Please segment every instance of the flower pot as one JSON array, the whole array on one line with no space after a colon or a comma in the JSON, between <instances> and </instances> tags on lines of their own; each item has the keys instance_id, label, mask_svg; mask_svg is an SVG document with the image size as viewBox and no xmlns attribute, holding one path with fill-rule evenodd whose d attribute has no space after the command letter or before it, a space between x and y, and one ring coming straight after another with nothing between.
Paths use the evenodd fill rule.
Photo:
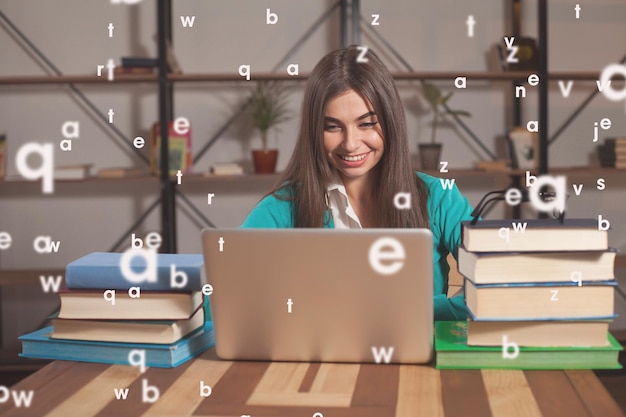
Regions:
<instances>
[{"instance_id":1,"label":"flower pot","mask_svg":"<svg viewBox=\"0 0 626 417\"><path fill-rule=\"evenodd\" d=\"M439 164L442 148L442 143L436 143L434 144L430 143L419 143L418 147L422 169L423 170L439 170Z\"/></svg>"},{"instance_id":2,"label":"flower pot","mask_svg":"<svg viewBox=\"0 0 626 417\"><path fill-rule=\"evenodd\" d=\"M260 174L271 174L275 172L277 162L278 154L278 150L274 149L269 149L267 150L253 150L252 152L254 165L255 169L255 173Z\"/></svg>"}]
</instances>

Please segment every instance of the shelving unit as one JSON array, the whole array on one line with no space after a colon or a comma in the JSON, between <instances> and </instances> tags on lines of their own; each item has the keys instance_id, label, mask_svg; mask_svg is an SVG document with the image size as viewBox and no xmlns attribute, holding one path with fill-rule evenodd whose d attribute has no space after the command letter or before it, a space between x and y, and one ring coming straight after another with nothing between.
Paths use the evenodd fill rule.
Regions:
<instances>
[{"instance_id":1,"label":"shelving unit","mask_svg":"<svg viewBox=\"0 0 626 417\"><path fill-rule=\"evenodd\" d=\"M124 181L146 181L160 187L161 225L163 241L162 251L176 253L176 225L175 204L177 192L173 186L173 178L168 175L167 125L172 119L174 104L173 90L176 84L191 82L239 82L243 78L236 73L188 74L171 74L167 72L166 43L172 41L172 0L156 0L157 8L158 50L159 72L153 75L116 75L112 82L103 77L79 75L0 77L0 85L6 85L89 84L155 83L159 94L159 121L164 137L161 153L162 173L159 179L147 179L125 178ZM525 82L530 73L538 73L542 80L596 80L600 75L595 71L547 73L547 0L537 0L539 29L538 45L541 55L539 71L494 72L490 71L414 71L395 51L390 50L407 67L407 71L393 73L395 80L437 80L450 82L461 75L472 81L511 82L512 87ZM338 0L303 38L315 30L319 24L337 9L339 17L341 45L346 46L351 43L360 43L362 22L360 0ZM540 136L539 174L554 171L574 173L566 170L550 170L548 163L548 148L547 101L548 83L542 81L539 85ZM293 76L283 73L268 73L254 73L252 80L302 81L308 79L308 74ZM462 176L499 175L510 176L513 185L524 171L489 172L485 173L466 170L444 175L438 172L432 173L448 177L456 175ZM512 0L509 4L511 33L515 36L519 35L521 19L520 12L520 0ZM202 177L186 176L188 181L254 181L254 176L243 179L211 179ZM610 175L612 171L598 171L581 169L574 170L577 175L592 174ZM520 120L521 109L518 100L513 98L513 120ZM217 138L212 138L199 154L204 153ZM393 48L380 35L373 32L386 46ZM88 181L113 181L99 179ZM291 49L297 49L300 41Z\"/></svg>"}]
</instances>

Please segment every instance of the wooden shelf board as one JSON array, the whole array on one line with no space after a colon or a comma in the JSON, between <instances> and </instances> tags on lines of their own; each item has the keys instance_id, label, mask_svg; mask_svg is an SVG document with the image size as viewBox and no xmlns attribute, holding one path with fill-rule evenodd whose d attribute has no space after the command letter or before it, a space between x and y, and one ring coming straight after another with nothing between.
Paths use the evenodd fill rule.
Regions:
<instances>
[{"instance_id":1,"label":"wooden shelf board","mask_svg":"<svg viewBox=\"0 0 626 417\"><path fill-rule=\"evenodd\" d=\"M0 85L29 84L88 84L121 83L144 82L156 82L158 77L156 75L116 75L112 81L109 81L106 76L99 77L95 75L76 75L54 76L8 76L0 77Z\"/></svg>"},{"instance_id":2,"label":"wooden shelf board","mask_svg":"<svg viewBox=\"0 0 626 417\"><path fill-rule=\"evenodd\" d=\"M183 175L183 181L204 182L228 182L273 181L279 179L279 174L255 174L233 175L211 175L199 173L193 173ZM432 176L449 178L454 177L476 176L474 177L525 175L527 170L496 170L490 171L469 168L465 169L449 169L447 173L442 173L437 170L426 170L422 172ZM549 174L578 175L588 176L589 175L622 175L626 174L626 169L622 169L602 167L557 167L549 169ZM101 178L96 176L83 179L69 180L55 180L55 183L60 184L95 182L115 182L148 181L155 182L159 181L159 177L152 175L142 175L140 176L132 176L121 178ZM0 186L14 184L25 184L30 183L37 184L41 181L33 181L20 178L13 178L9 179L0 179ZM533 175L537 175L537 170L529 170ZM177 181L177 176L171 176L172 181Z\"/></svg>"},{"instance_id":3,"label":"wooden shelf board","mask_svg":"<svg viewBox=\"0 0 626 417\"><path fill-rule=\"evenodd\" d=\"M157 74L141 75L117 74L111 82L106 76L84 75L45 76L0 76L0 85L31 84L90 84L144 82L156 82L158 78ZM506 72L482 71L420 71L418 72L395 72L391 75L397 80L452 80L459 76L463 76L470 80L524 80L535 71L510 71ZM167 79L173 82L208 82L247 81L244 77L235 72L230 73L214 73L168 74ZM600 79L600 73L591 71L581 72L550 72L549 80L587 80L591 81ZM286 73L251 73L251 81L270 80L306 80L311 73L304 73L297 75L290 75ZM623 81L615 76L613 81Z\"/></svg>"}]
</instances>

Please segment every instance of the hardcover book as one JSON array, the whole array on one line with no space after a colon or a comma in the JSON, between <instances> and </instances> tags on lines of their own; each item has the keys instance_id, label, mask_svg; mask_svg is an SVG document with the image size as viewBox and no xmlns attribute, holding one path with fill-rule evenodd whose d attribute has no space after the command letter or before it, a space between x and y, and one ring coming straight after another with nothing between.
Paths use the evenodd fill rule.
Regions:
<instances>
[{"instance_id":1,"label":"hardcover book","mask_svg":"<svg viewBox=\"0 0 626 417\"><path fill-rule=\"evenodd\" d=\"M556 219L534 219L508 220L482 220L473 225L468 221L462 223L462 243L466 250L472 252L553 251L575 251L608 250L608 230L600 230L597 219L565 219L563 223Z\"/></svg>"},{"instance_id":2,"label":"hardcover book","mask_svg":"<svg viewBox=\"0 0 626 417\"><path fill-rule=\"evenodd\" d=\"M134 298L125 291L116 291L114 295L108 290L71 290L65 289L58 292L61 302L58 318L67 319L109 319L132 320L171 320L188 319L203 302L202 292L174 292L140 291L140 297Z\"/></svg>"},{"instance_id":3,"label":"hardcover book","mask_svg":"<svg viewBox=\"0 0 626 417\"><path fill-rule=\"evenodd\" d=\"M577 369L622 369L618 359L618 354L623 348L609 332L606 336L608 345L604 347L519 347L519 355L503 356L503 346L467 346L467 321L459 322L435 322L435 329L436 369L513 369L536 370Z\"/></svg>"},{"instance_id":4,"label":"hardcover book","mask_svg":"<svg viewBox=\"0 0 626 417\"><path fill-rule=\"evenodd\" d=\"M179 365L208 349L214 346L215 342L212 322L207 322L203 326L176 342L171 344L117 343L111 342L52 339L53 325L19 337L22 343L22 353L18 356L33 358L57 360L64 360L129 365L129 353L134 350L145 350L145 366L152 367L171 368Z\"/></svg>"},{"instance_id":5,"label":"hardcover book","mask_svg":"<svg viewBox=\"0 0 626 417\"><path fill-rule=\"evenodd\" d=\"M63 319L57 318L52 320L54 330L51 337L57 339L66 339L137 343L146 343L167 344L175 342L204 324L204 311L200 306L189 319L166 321L144 320L140 321L122 320L97 320Z\"/></svg>"},{"instance_id":6,"label":"hardcover book","mask_svg":"<svg viewBox=\"0 0 626 417\"><path fill-rule=\"evenodd\" d=\"M516 320L520 321L531 320L578 319L607 319L615 317L614 310L614 289L617 284L615 280L599 282L565 282L510 284L476 284L465 278L465 295L466 305L471 318L477 321L482 320Z\"/></svg>"},{"instance_id":7,"label":"hardcover book","mask_svg":"<svg viewBox=\"0 0 626 417\"><path fill-rule=\"evenodd\" d=\"M199 254L156 254L156 276L154 280L141 282L140 284L129 282L123 275L120 267L123 253L103 252L93 252L72 262L67 265L65 278L67 287L71 289L107 289L126 290L134 286L140 286L142 290L157 291L200 291L207 282L205 272L203 255ZM130 267L133 272L140 273L144 271L146 267L144 258L137 256L130 259ZM186 276L186 285L178 287L184 280L182 273ZM172 265L176 271L172 275ZM174 279L175 285L171 286Z\"/></svg>"},{"instance_id":8,"label":"hardcover book","mask_svg":"<svg viewBox=\"0 0 626 417\"><path fill-rule=\"evenodd\" d=\"M458 269L461 274L476 284L501 283L556 282L597 281L606 281L614 278L614 264L617 250L613 249L606 251L538 252L470 252L460 246L458 250Z\"/></svg>"},{"instance_id":9,"label":"hardcover book","mask_svg":"<svg viewBox=\"0 0 626 417\"><path fill-rule=\"evenodd\" d=\"M516 342L519 346L540 347L600 347L609 345L607 336L610 320L598 321L570 321L566 320L552 321L521 321L517 322L507 321L478 321L468 320L467 342L468 346L502 346L504 336L510 341Z\"/></svg>"}]
</instances>

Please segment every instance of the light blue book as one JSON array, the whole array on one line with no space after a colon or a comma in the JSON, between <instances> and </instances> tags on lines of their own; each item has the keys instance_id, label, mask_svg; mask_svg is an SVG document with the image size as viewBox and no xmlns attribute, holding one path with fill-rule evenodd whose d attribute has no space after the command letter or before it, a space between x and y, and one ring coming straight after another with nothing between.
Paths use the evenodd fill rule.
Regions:
<instances>
[{"instance_id":1,"label":"light blue book","mask_svg":"<svg viewBox=\"0 0 626 417\"><path fill-rule=\"evenodd\" d=\"M145 350L145 367L174 368L214 346L215 342L212 322L206 322L203 326L183 338L172 344L123 343L56 339L51 338L53 325L19 337L22 343L22 352L19 356L31 358L115 364L124 364L129 365L129 353L134 350Z\"/></svg>"},{"instance_id":2,"label":"light blue book","mask_svg":"<svg viewBox=\"0 0 626 417\"><path fill-rule=\"evenodd\" d=\"M164 254L156 253L156 276L150 276L148 280L138 283L127 280L124 276L120 267L123 253L101 252L93 252L68 264L65 277L66 285L69 289L104 289L127 290L131 287L139 286L142 290L171 291L201 291L206 281L203 256L199 254ZM131 271L136 274L142 274L146 269L146 260L140 256L134 256L129 260ZM176 266L173 275L171 265ZM186 278L186 284L181 286L185 280L183 273Z\"/></svg>"}]
</instances>

